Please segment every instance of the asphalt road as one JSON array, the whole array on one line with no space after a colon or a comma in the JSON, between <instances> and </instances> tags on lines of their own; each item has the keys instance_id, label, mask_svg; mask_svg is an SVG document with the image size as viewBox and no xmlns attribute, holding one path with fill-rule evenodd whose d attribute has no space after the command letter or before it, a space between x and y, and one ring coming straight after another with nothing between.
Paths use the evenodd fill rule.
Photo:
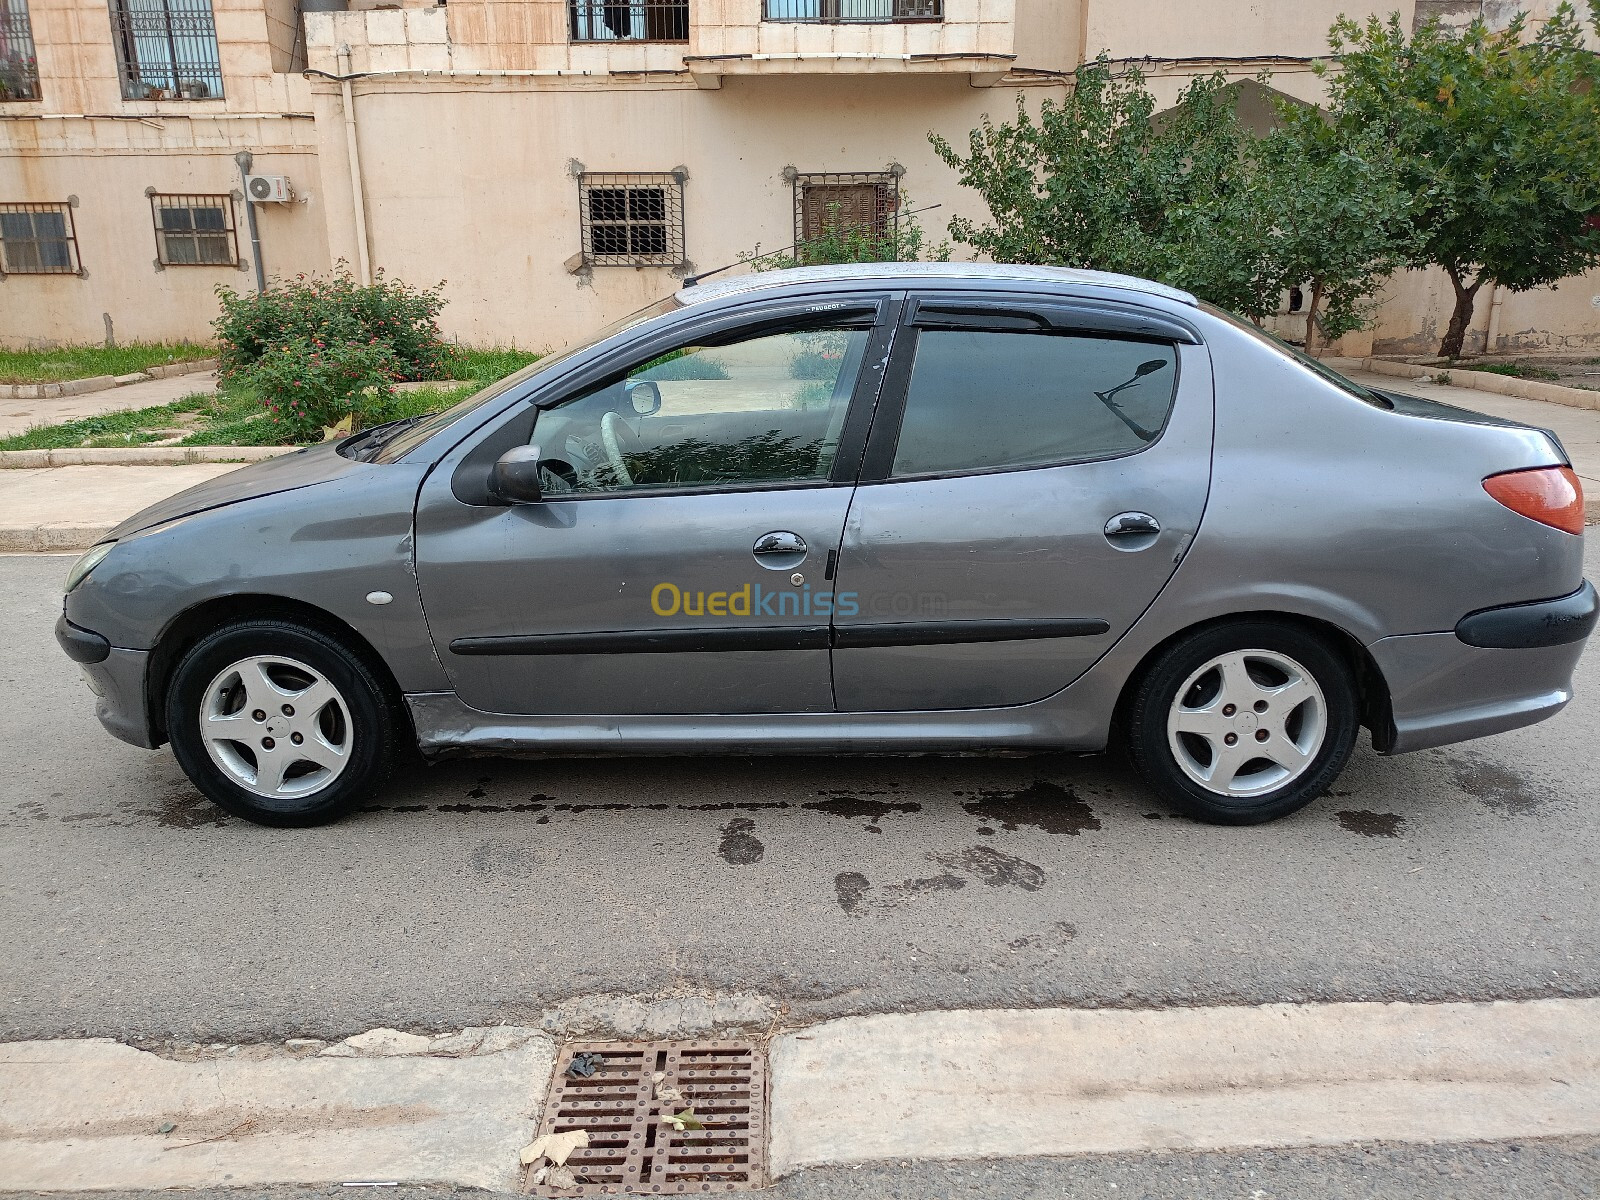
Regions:
<instances>
[{"instance_id":1,"label":"asphalt road","mask_svg":"<svg viewBox=\"0 0 1600 1200\"><path fill-rule=\"evenodd\" d=\"M865 1011L982 1006L1198 1004L1318 999L1459 999L1600 994L1600 817L1595 776L1599 659L1584 663L1578 700L1554 722L1477 743L1385 761L1362 747L1331 795L1291 819L1256 829L1208 828L1172 816L1121 767L1105 759L480 761L415 771L376 808L330 829L276 832L225 818L196 795L166 752L140 752L101 733L85 688L51 639L66 558L1 557L0 574L9 634L0 648L0 1038L73 1035L220 1040L347 1035L379 1024L434 1031L487 1022L637 1024L635 998L679 998L667 1011L795 1020Z\"/></svg>"},{"instance_id":2,"label":"asphalt road","mask_svg":"<svg viewBox=\"0 0 1600 1200\"><path fill-rule=\"evenodd\" d=\"M1600 1142L1593 1138L1559 1139L1441 1145L1367 1144L1325 1148L1101 1155L974 1162L902 1162L808 1169L778 1181L761 1195L777 1200L1060 1200L1069 1197L1104 1197L1110 1200L1411 1200L1431 1196L1462 1200L1591 1200L1600 1163ZM218 1188L185 1192L186 1200L350 1200L350 1189L335 1187ZM512 1200L511 1194L448 1188L404 1185L377 1191L384 1200ZM98 1200L167 1200L172 1192L94 1192ZM15 1200L47 1200L47 1194L26 1193Z\"/></svg>"}]
</instances>

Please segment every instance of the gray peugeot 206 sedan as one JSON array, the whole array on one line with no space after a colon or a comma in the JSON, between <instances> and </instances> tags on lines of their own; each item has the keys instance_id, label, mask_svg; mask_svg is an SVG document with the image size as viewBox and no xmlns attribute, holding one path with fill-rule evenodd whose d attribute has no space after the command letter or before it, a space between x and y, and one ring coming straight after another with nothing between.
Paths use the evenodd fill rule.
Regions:
<instances>
[{"instance_id":1,"label":"gray peugeot 206 sedan","mask_svg":"<svg viewBox=\"0 0 1600 1200\"><path fill-rule=\"evenodd\" d=\"M168 743L195 786L226 811L269 825L308 825L340 817L370 797L411 743L429 759L458 754L1094 752L1118 742L1158 794L1202 819L1246 825L1294 812L1330 787L1364 725L1380 754L1402 753L1524 726L1559 712L1596 613L1596 591L1582 578L1583 496L1553 434L1415 398L1367 391L1188 294L1137 279L1027 266L885 264L778 272L696 285L437 414L381 427L233 472L156 504L122 524L71 569L57 638L86 674L105 727L141 748Z\"/></svg>"}]
</instances>

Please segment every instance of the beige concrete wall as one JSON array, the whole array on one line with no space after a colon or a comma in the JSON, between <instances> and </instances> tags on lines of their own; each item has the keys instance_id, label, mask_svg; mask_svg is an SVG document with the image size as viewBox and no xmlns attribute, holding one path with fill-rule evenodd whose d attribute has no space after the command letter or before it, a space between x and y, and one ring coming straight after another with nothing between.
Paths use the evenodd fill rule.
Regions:
<instances>
[{"instance_id":1,"label":"beige concrete wall","mask_svg":"<svg viewBox=\"0 0 1600 1200\"><path fill-rule=\"evenodd\" d=\"M217 307L213 290L219 283L243 290L255 287L252 270L211 266L154 266L157 254L148 187L162 192L224 194L242 190L231 144L255 143L257 172L286 174L295 180L315 184L317 159L309 121L229 122L220 146L163 146L160 132L131 122L81 122L96 141L91 154L76 135L69 151L31 154L0 153L0 198L59 201L78 196L73 218L85 277L12 274L0 281L0 344L10 346L101 341L106 333L102 314L110 314L118 341L205 339ZM301 204L257 206L264 264L271 273L325 270L329 263L321 198L313 192ZM245 202L232 203L242 265L253 265ZM13 133L10 150L17 150L18 135L47 123L31 122Z\"/></svg>"},{"instance_id":2,"label":"beige concrete wall","mask_svg":"<svg viewBox=\"0 0 1600 1200\"><path fill-rule=\"evenodd\" d=\"M264 264L273 274L327 269L326 222L318 189L317 136L310 118L310 89L303 77L273 72L277 57L289 51L283 0L265 8L256 0L214 0L225 96L201 101L123 101L107 6L103 0L33 0L31 11L40 65L42 100L0 105L0 202L59 202L77 196L73 215L84 276L11 275L0 281L0 343L10 345L100 341L105 333L103 314L110 314L118 340L206 338L216 309L214 286L253 287L253 273L224 267L153 267L157 249L147 188L176 193L226 194L243 188L234 154L250 150L258 173L286 174L300 187L299 204L258 206ZM243 201L234 204L242 262L253 265Z\"/></svg>"},{"instance_id":3,"label":"beige concrete wall","mask_svg":"<svg viewBox=\"0 0 1600 1200\"><path fill-rule=\"evenodd\" d=\"M535 349L562 344L670 292L680 283L668 267L596 267L586 279L568 274L563 264L581 250L577 184L568 169L574 160L590 171L663 172L686 166L685 219L688 257L703 271L736 261L741 251L787 247L794 239L793 193L782 172L881 171L894 161L907 168L902 187L917 206L944 204L921 220L937 240L955 212L979 214L980 206L935 157L926 137L933 128L961 137L987 112L1002 120L1015 111L1013 89L972 89L965 76L726 79L721 90L701 91L690 83L578 88L558 81L490 80L454 87L446 104L430 80L368 81L354 87L373 264L416 283L447 280L446 328L464 341L507 343ZM355 260L356 248L347 164L341 145L325 137L321 160L333 255ZM316 97L319 128L342 129L339 90L330 83Z\"/></svg>"},{"instance_id":4,"label":"beige concrete wall","mask_svg":"<svg viewBox=\"0 0 1600 1200\"><path fill-rule=\"evenodd\" d=\"M1600 270L1563 281L1553 288L1541 288L1522 293L1500 292L1500 313L1495 322L1496 337L1491 345L1488 339L1492 310L1488 286L1480 290L1465 344L1468 353L1522 354L1600 354ZM1374 350L1381 354L1434 355L1454 309L1454 293L1447 276L1440 270L1406 272L1391 281L1384 294L1384 305L1373 333Z\"/></svg>"}]
</instances>

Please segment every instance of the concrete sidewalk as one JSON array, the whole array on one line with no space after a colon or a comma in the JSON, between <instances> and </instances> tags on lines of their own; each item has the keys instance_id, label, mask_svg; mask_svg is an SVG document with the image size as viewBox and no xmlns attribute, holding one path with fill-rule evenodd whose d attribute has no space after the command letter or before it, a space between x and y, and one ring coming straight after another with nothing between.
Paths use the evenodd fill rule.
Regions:
<instances>
[{"instance_id":1,"label":"concrete sidewalk","mask_svg":"<svg viewBox=\"0 0 1600 1200\"><path fill-rule=\"evenodd\" d=\"M192 394L213 394L217 389L217 371L200 372L155 379L80 395L39 398L0 398L0 438L19 435L35 427L117 412L165 405Z\"/></svg>"},{"instance_id":2,"label":"concrete sidewalk","mask_svg":"<svg viewBox=\"0 0 1600 1200\"><path fill-rule=\"evenodd\" d=\"M1600 999L1446 1004L1351 1003L1131 1010L953 1011L851 1017L781 1034L769 1043L769 1160L774 1179L807 1167L907 1160L1008 1159L1109 1153L1578 1137L1600 1134ZM132 1048L103 1038L0 1044L0 1188L43 1191L369 1181L434 1182L512 1190L519 1184L518 1151L536 1131L556 1059L555 1044L539 1030L499 1027L428 1036L380 1029L331 1045L299 1039L261 1046ZM592 1124L616 1141L617 1127L579 1105L556 1120L559 1130Z\"/></svg>"}]
</instances>

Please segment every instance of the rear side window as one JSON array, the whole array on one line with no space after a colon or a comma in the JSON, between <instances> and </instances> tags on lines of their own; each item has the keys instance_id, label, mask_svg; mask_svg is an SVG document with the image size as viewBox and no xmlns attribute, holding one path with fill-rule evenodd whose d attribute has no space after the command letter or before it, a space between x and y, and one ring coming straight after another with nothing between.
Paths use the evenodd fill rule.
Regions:
<instances>
[{"instance_id":1,"label":"rear side window","mask_svg":"<svg viewBox=\"0 0 1600 1200\"><path fill-rule=\"evenodd\" d=\"M1172 407L1177 377L1177 350L1172 344L1095 336L1013 332L921 330L892 469L893 477L999 470L1116 457L1140 450L1160 435Z\"/></svg>"}]
</instances>

